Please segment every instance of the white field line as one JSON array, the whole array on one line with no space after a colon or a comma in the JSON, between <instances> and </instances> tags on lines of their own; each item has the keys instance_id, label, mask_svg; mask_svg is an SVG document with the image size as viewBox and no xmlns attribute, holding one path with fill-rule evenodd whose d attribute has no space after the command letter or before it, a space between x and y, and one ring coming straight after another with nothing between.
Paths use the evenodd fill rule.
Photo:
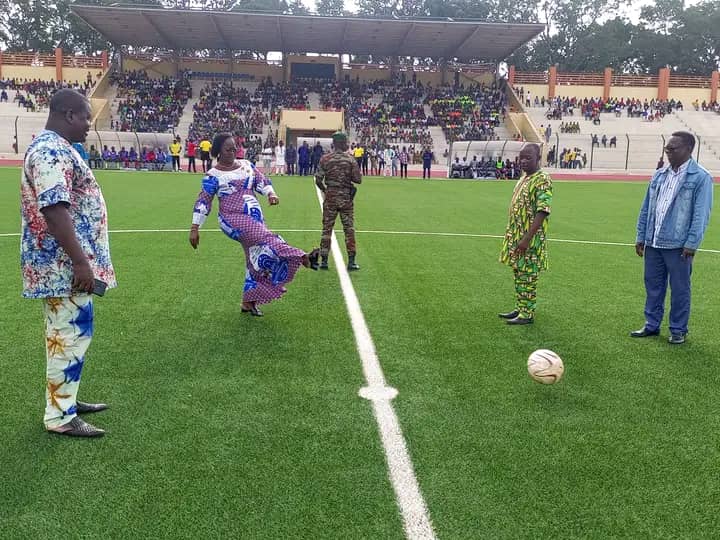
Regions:
<instances>
[{"instance_id":1,"label":"white field line","mask_svg":"<svg viewBox=\"0 0 720 540\"><path fill-rule=\"evenodd\" d=\"M406 535L409 540L435 540L435 536L425 502L416 479L413 466L399 422L390 400L397 394L395 390L387 387L385 379L376 350L344 261L335 233L333 231L331 242L332 254L349 315L364 373L368 386L361 394L371 401L385 451L388 469L400 511L402 515ZM321 192L316 187L317 197L322 208Z\"/></svg>"},{"instance_id":2,"label":"white field line","mask_svg":"<svg viewBox=\"0 0 720 540\"><path fill-rule=\"evenodd\" d=\"M465 233L437 232L407 231L368 230L356 230L356 234L374 234L397 235L424 236L457 237L478 238L501 239L503 235ZM590 245L618 246L625 247L633 247L634 244L629 243L567 239L560 239L550 237L547 242L568 243ZM188 232L187 228L182 229L118 229L108 231L113 234L123 234L172 233L177 233ZM317 229L273 229L273 231L283 233L307 232L320 233L321 231ZM21 233L0 233L0 238L7 237L19 237ZM720 250L710 249L699 249L700 252L720 254ZM204 232L221 232L220 229L204 229Z\"/></svg>"}]
</instances>

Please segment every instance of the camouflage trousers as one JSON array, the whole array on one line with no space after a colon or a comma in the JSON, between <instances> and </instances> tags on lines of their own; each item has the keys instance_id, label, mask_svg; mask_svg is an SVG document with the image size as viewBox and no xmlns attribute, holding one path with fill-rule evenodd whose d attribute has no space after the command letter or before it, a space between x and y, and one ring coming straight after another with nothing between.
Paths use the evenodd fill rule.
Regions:
<instances>
[{"instance_id":1,"label":"camouflage trousers","mask_svg":"<svg viewBox=\"0 0 720 540\"><path fill-rule=\"evenodd\" d=\"M537 285L539 273L536 271L520 270L514 267L514 280L516 295L516 309L519 313L519 316L523 318L533 318L536 305L536 297Z\"/></svg>"},{"instance_id":2,"label":"camouflage trousers","mask_svg":"<svg viewBox=\"0 0 720 540\"><path fill-rule=\"evenodd\" d=\"M339 213L344 232L346 248L349 254L355 254L356 250L354 223L354 216L353 199L349 193L340 193L327 191L325 195L325 199L323 205L323 227L320 246L320 255L327 258L330 248L332 231L338 214Z\"/></svg>"}]
</instances>

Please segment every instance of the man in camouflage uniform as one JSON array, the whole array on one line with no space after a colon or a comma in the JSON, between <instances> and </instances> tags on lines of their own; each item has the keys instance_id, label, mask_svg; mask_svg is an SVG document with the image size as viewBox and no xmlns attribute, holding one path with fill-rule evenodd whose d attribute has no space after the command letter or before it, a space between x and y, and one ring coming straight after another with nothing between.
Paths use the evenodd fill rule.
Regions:
<instances>
[{"instance_id":1,"label":"man in camouflage uniform","mask_svg":"<svg viewBox=\"0 0 720 540\"><path fill-rule=\"evenodd\" d=\"M334 148L332 152L323 156L320 161L315 176L316 185L324 193L323 214L323 228L320 246L321 263L318 268L328 269L328 259L331 242L331 234L339 212L344 231L346 247L348 254L348 270L352 271L361 269L355 261L356 253L353 200L356 189L353 184L360 184L362 180L359 166L355 159L347 153L348 145L346 133L337 132L332 136Z\"/></svg>"}]
</instances>

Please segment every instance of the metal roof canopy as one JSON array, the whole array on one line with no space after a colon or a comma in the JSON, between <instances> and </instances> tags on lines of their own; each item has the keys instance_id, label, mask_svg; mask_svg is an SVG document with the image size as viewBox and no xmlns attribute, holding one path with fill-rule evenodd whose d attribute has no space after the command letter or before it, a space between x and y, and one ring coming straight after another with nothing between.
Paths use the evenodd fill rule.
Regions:
<instances>
[{"instance_id":1,"label":"metal roof canopy","mask_svg":"<svg viewBox=\"0 0 720 540\"><path fill-rule=\"evenodd\" d=\"M541 24L494 23L424 19L403 20L350 17L299 16L275 14L184 10L143 7L94 6L72 4L71 10L111 42L119 45L146 46L170 49L224 49L228 50L366 54L456 59L460 61L479 60L501 61L519 47L539 34L545 27Z\"/></svg>"}]
</instances>

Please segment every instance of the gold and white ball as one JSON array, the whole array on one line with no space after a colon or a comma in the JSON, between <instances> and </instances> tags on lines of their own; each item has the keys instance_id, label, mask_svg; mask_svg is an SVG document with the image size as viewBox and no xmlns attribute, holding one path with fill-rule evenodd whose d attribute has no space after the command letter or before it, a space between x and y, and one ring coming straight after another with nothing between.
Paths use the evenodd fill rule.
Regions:
<instances>
[{"instance_id":1,"label":"gold and white ball","mask_svg":"<svg viewBox=\"0 0 720 540\"><path fill-rule=\"evenodd\" d=\"M537 382L544 384L553 384L557 382L562 378L564 371L564 365L562 360L555 352L545 349L539 349L530 354L527 364L528 372L531 378Z\"/></svg>"}]
</instances>

